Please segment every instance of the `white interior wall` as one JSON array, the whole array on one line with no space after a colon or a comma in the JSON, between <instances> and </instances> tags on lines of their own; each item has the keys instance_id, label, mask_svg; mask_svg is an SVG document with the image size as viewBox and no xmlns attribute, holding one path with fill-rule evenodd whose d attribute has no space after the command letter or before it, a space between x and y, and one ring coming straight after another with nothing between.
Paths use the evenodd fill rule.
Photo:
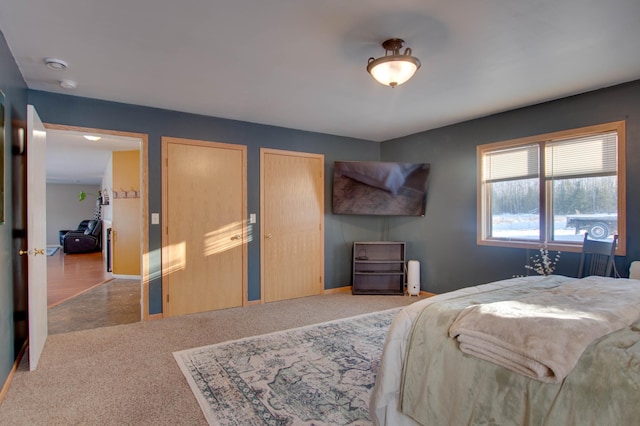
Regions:
<instances>
[{"instance_id":1,"label":"white interior wall","mask_svg":"<svg viewBox=\"0 0 640 426\"><path fill-rule=\"evenodd\" d=\"M65 230L76 229L79 223L85 219L92 219L95 211L95 203L96 199L95 195L100 188L98 185L66 184L47 184L46 187L47 245L59 245L59 230ZM78 201L78 194L82 191L88 193L86 198L83 202Z\"/></svg>"}]
</instances>

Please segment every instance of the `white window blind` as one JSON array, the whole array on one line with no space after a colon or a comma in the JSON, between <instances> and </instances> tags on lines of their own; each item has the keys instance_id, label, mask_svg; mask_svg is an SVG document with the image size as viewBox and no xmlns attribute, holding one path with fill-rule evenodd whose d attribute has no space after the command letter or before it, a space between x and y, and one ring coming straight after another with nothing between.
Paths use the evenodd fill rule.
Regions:
<instances>
[{"instance_id":1,"label":"white window blind","mask_svg":"<svg viewBox=\"0 0 640 426\"><path fill-rule=\"evenodd\" d=\"M539 177L539 156L538 152L539 148L539 144L534 144L492 151L485 154L484 158L482 179L484 183L506 180L534 178Z\"/></svg>"},{"instance_id":2,"label":"white window blind","mask_svg":"<svg viewBox=\"0 0 640 426\"><path fill-rule=\"evenodd\" d=\"M545 147L545 178L550 179L561 178L565 179L578 177L616 175L617 171L617 132L612 132L582 137L548 142Z\"/></svg>"}]
</instances>

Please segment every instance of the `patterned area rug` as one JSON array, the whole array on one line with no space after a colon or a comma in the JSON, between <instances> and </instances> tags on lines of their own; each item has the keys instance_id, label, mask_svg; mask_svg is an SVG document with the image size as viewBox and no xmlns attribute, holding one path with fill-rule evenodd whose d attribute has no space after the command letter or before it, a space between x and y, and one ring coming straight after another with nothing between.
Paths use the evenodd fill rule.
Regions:
<instances>
[{"instance_id":1,"label":"patterned area rug","mask_svg":"<svg viewBox=\"0 0 640 426\"><path fill-rule=\"evenodd\" d=\"M400 309L389 310L265 335L177 352L174 356L191 387L210 425L371 425L368 413L369 395L374 384L386 333L391 321Z\"/></svg>"},{"instance_id":2,"label":"patterned area rug","mask_svg":"<svg viewBox=\"0 0 640 426\"><path fill-rule=\"evenodd\" d=\"M46 252L47 256L51 256L57 253L60 247L58 246L50 246L46 247Z\"/></svg>"}]
</instances>

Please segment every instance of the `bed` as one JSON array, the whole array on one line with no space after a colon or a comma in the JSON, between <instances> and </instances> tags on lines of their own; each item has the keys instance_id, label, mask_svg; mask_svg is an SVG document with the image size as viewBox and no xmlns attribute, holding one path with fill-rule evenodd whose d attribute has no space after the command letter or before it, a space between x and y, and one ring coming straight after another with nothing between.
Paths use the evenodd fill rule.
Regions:
<instances>
[{"instance_id":1,"label":"bed","mask_svg":"<svg viewBox=\"0 0 640 426\"><path fill-rule=\"evenodd\" d=\"M580 279L561 276L531 276L515 278L467 288L421 300L403 309L394 319L389 329L370 402L370 414L374 424L399 426L408 425L574 425L637 424L640 414L640 280L591 277ZM535 364L530 370L518 371L518 365L504 364L491 357L502 350L489 351L489 356L461 350L462 333L457 329L469 312L475 312L478 307L493 307L515 302L528 307L545 302L535 299L556 293L584 308L588 312L566 315L571 309L545 307L545 325L527 328L548 338L549 342L555 341L555 351L567 347L566 359L540 360L544 369ZM605 328L599 330L601 337L587 336L594 327L594 319ZM552 353L554 344L539 341L537 345ZM526 312L519 317L528 320L534 316ZM562 320L560 328L551 321ZM576 341L584 343L586 347L580 348ZM603 315L607 321L597 321ZM528 366L531 358L522 363Z\"/></svg>"}]
</instances>

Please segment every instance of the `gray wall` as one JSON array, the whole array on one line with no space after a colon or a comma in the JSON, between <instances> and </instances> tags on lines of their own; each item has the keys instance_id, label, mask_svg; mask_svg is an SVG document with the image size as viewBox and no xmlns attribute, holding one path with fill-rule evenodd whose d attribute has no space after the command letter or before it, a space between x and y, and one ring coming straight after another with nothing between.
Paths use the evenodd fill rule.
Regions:
<instances>
[{"instance_id":1,"label":"gray wall","mask_svg":"<svg viewBox=\"0 0 640 426\"><path fill-rule=\"evenodd\" d=\"M4 171L5 191L4 195L5 209L5 222L0 225L0 387L4 383L12 367L17 351L24 340L15 335L14 316L19 319L24 316L26 312L15 312L14 305L14 299L21 299L20 289L14 290L14 281L19 281L24 272L25 260L15 254L20 246L20 235L23 230L22 217L14 217L14 200L12 180L13 174L21 171L14 170L11 146L17 133L17 126L26 121L26 85L2 34L0 31L0 89L5 95L5 143L1 148L4 154ZM12 237L16 234L16 240Z\"/></svg>"},{"instance_id":2,"label":"gray wall","mask_svg":"<svg viewBox=\"0 0 640 426\"><path fill-rule=\"evenodd\" d=\"M48 183L46 186L46 207L47 245L59 245L59 230L71 230L76 229L79 223L85 219L92 219L94 215L96 197L90 194L96 194L100 187L99 185L63 184L56 184ZM79 202L78 197L80 191L85 191L88 195L84 201Z\"/></svg>"},{"instance_id":3,"label":"gray wall","mask_svg":"<svg viewBox=\"0 0 640 426\"><path fill-rule=\"evenodd\" d=\"M525 273L527 251L520 249L478 246L476 242L476 145L485 143L619 120L627 119L627 137L628 183L635 182L639 178L638 145L640 102L640 81L630 83L417 134L377 144L372 142L155 109L31 91L28 100L35 105L44 122L146 133L150 135L149 150L150 212L160 212L160 138L164 135L248 145L248 212L259 214L259 148L264 147L325 154L326 171L325 194L325 288L334 288L350 284L351 245L354 240L407 240L408 258L421 260L422 289L438 293ZM372 160L430 162L432 166L426 214L424 218L396 217L335 216L331 214L331 179L334 160ZM627 259L640 259L637 222L638 200L636 187L628 184L628 257L616 259L620 271L625 275L628 265ZM259 299L259 239L249 243L249 300ZM565 253L557 271L573 276L578 262L576 254ZM156 278L151 284L150 313L160 312L161 282ZM150 248L152 252L160 248L160 226L150 226ZM159 261L152 265L155 275L159 272ZM258 236L260 223L254 230Z\"/></svg>"},{"instance_id":4,"label":"gray wall","mask_svg":"<svg viewBox=\"0 0 640 426\"><path fill-rule=\"evenodd\" d=\"M259 151L261 147L325 154L325 288L332 288L350 285L351 241L381 239L381 219L372 217L335 217L331 215L331 186L333 161L338 160L379 160L380 143L374 142L203 116L36 91L29 91L29 103L34 105L44 123L50 123L149 134L149 212L161 212L161 136L168 136L247 145L248 175L248 212L259 214ZM150 225L149 247L151 253L150 314L162 311L160 265L161 225ZM259 239L254 239L248 245L248 274L249 300L260 299ZM260 234L260 222L252 229L256 236Z\"/></svg>"},{"instance_id":5,"label":"gray wall","mask_svg":"<svg viewBox=\"0 0 640 426\"><path fill-rule=\"evenodd\" d=\"M640 80L634 82L437 129L382 143L381 158L394 161L420 161L432 163L426 214L422 219L390 218L389 232L395 239L408 241L409 258L416 258L421 261L421 274L423 289L438 293L477 284L527 274L523 267L527 260L526 250L480 246L476 245L476 145L626 119L627 201L627 256L616 258L616 265L622 276L628 276L629 261L640 259L640 188L637 184L640 180ZM575 276L578 266L578 254L563 252L557 272Z\"/></svg>"}]
</instances>

